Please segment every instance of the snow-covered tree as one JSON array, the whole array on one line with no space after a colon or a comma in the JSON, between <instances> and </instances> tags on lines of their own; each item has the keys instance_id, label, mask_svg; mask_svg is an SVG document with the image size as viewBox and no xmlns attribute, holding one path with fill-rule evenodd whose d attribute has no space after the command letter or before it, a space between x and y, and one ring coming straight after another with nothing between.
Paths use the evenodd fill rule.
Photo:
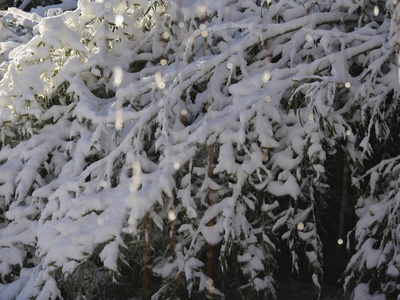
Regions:
<instances>
[{"instance_id":1,"label":"snow-covered tree","mask_svg":"<svg viewBox=\"0 0 400 300\"><path fill-rule=\"evenodd\" d=\"M389 300L399 293L398 216L398 116L399 79L398 75L399 9L396 1L271 0L263 1L226 0L214 1L206 0L168 1L109 0L92 2L80 1L76 10L43 19L33 14L3 15L1 49L6 55L2 59L0 89L1 148L0 153L0 295L6 299L98 299L204 297L276 298L278 254L283 246L290 251L293 273L309 272L316 294L320 294L323 271L321 214L326 210L326 192L333 187L329 170L338 169L335 160L344 160L344 177L349 176L358 197L355 251L345 273L345 289L356 299L366 299L367 295L388 295ZM338 239L345 239L345 232L340 229Z\"/></svg>"},{"instance_id":2,"label":"snow-covered tree","mask_svg":"<svg viewBox=\"0 0 400 300\"><path fill-rule=\"evenodd\" d=\"M73 10L77 8L77 0L0 0L0 9L4 11L10 8L12 11L14 7L18 8L19 10L28 11L38 14L42 16L46 15L47 16L52 16L57 14L61 14L64 10ZM24 16L28 19L32 19L32 16ZM23 12L19 12L20 15Z\"/></svg>"}]
</instances>

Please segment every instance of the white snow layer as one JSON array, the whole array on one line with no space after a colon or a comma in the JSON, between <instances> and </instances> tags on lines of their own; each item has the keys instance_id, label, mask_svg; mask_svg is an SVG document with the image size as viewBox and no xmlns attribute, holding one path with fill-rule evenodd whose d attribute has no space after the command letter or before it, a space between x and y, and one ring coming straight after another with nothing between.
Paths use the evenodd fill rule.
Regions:
<instances>
[{"instance_id":1,"label":"white snow layer","mask_svg":"<svg viewBox=\"0 0 400 300\"><path fill-rule=\"evenodd\" d=\"M353 94L364 94L369 82L357 86L348 72L348 61L362 53L371 53L367 59L372 59L374 49L390 47L386 35L371 25L370 30L347 33L328 27L344 20L359 21L353 15L343 14L343 9L354 11L357 6L349 1L326 1L316 8L315 1L263 1L260 7L253 1L169 1L165 14L151 8L146 16L149 1L67 1L58 6L34 9L32 13L24 13L16 9L1 13L0 115L2 146L0 153L0 208L5 211L5 223L0 230L0 273L2 277L11 274L15 266L22 267L14 281L0 286L0 294L10 298L56 299L60 294L53 271L57 269L65 275L70 274L99 248L98 256L106 269L118 273L126 237L149 239L143 222L149 217L160 231L179 223L177 243L153 267L153 272L167 281L182 272L188 282L197 279L200 291L207 289L218 295L219 289L210 286L203 263L197 259L207 243L213 245L221 244L221 261L234 245L233 240L240 246L241 252L235 259L256 291L270 290L274 293L272 271L265 267L274 259L275 247L268 235L287 230L281 237L287 239L294 234L309 245L308 257L315 286L320 287L320 243L313 217L315 189L325 188L323 179L328 152L345 139L352 161L361 160L353 146L356 141L343 111L350 109L351 101L336 110L333 102L346 95L335 92L343 87ZM374 250L368 239L359 250L368 269L378 267L384 256L381 250ZM281 199L307 203L308 209L281 206ZM24 266L27 252L34 253L36 267L29 269ZM373 78L381 66L372 63L362 75ZM261 213L268 223L248 222L248 215ZM354 296L364 300L365 285L359 283ZM361 219L355 234L362 235L363 226L373 219ZM362 145L365 152L369 149L369 132ZM296 233L298 222L307 224L302 232ZM399 272L391 265L387 274L394 275ZM397 94L399 89L394 83L387 83ZM369 213L373 214L379 207L370 206ZM371 189L376 190L376 180L372 180ZM292 251L294 266L298 256ZM189 294L194 284L188 284Z\"/></svg>"}]
</instances>

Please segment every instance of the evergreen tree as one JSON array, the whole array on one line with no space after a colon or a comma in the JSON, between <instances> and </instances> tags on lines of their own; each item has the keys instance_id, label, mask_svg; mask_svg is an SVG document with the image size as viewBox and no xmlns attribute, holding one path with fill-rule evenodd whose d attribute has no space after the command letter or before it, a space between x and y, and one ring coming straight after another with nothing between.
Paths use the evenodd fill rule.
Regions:
<instances>
[{"instance_id":1,"label":"evergreen tree","mask_svg":"<svg viewBox=\"0 0 400 300\"><path fill-rule=\"evenodd\" d=\"M399 9L396 1L271 0L263 1L224 0L170 1L107 0L95 2L79 1L77 9L57 16L33 20L31 14L23 15L10 35L9 13L3 16L1 48L13 42L1 66L0 97L1 142L0 159L0 295L6 299L125 299L132 297L157 299L241 297L245 299L277 298L278 253L286 248L290 254L293 273L307 273L314 285L316 294L320 296L323 274L323 214L328 210L327 193L343 183L343 201L351 190L358 198L356 210L359 221L345 243L350 247L354 236L354 253L345 272L344 288L355 299L365 299L372 295L394 299L399 292L398 217L398 113L399 84L398 69ZM342 220L337 238L340 243L346 239ZM336 173L343 177L343 182L333 178Z\"/></svg>"}]
</instances>

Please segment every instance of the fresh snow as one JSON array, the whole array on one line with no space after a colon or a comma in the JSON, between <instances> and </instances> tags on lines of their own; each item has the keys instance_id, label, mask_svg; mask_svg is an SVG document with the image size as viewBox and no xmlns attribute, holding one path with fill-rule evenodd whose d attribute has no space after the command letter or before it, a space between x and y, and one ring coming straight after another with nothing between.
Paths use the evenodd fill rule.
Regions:
<instances>
[{"instance_id":1,"label":"fresh snow","mask_svg":"<svg viewBox=\"0 0 400 300\"><path fill-rule=\"evenodd\" d=\"M400 90L397 64L398 22L399 6L390 1L375 8L368 1L273 1L184 0L156 1L134 0L83 1L65 0L60 4L23 11L31 2L26 0L19 7L0 12L0 139L0 299L61 299L70 278L78 280L90 263L110 282L119 282L124 265L136 260L137 266L159 278L160 285L152 288L154 299L166 297L181 284L189 295L199 292L222 297L225 286L209 273L232 271L240 274L243 294L276 297L276 254L283 239L291 254L293 270L299 272L299 252L303 252L316 292L320 295L323 270L321 231L318 215L325 204L323 196L333 183L328 182L333 157L348 158L351 181L358 191L355 251L345 272L344 288L356 299L385 299L383 292L397 293L400 289L395 285L400 266L397 244L399 199L399 157L384 160L367 170L362 169L379 144L389 140ZM369 295L370 281L363 274L371 270L388 275L373 294ZM211 267L206 254L212 255L220 264ZM359 74L354 74L353 63L362 69ZM391 245L380 240L394 240Z\"/></svg>"}]
</instances>

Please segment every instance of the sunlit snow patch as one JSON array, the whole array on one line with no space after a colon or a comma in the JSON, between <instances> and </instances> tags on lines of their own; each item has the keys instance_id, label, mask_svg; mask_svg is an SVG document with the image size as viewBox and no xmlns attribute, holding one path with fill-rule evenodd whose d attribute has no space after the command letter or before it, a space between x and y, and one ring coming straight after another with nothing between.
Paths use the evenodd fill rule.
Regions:
<instances>
[{"instance_id":1,"label":"sunlit snow patch","mask_svg":"<svg viewBox=\"0 0 400 300\"><path fill-rule=\"evenodd\" d=\"M373 12L375 16L378 16L379 14L379 10L378 6L375 6L374 8L374 12Z\"/></svg>"},{"instance_id":2,"label":"sunlit snow patch","mask_svg":"<svg viewBox=\"0 0 400 300\"><path fill-rule=\"evenodd\" d=\"M176 218L176 214L174 210L172 209L168 211L168 218L170 221L174 221Z\"/></svg>"},{"instance_id":3,"label":"sunlit snow patch","mask_svg":"<svg viewBox=\"0 0 400 300\"><path fill-rule=\"evenodd\" d=\"M155 80L156 84L159 89L164 89L165 87L165 83L160 73L158 71L155 75Z\"/></svg>"},{"instance_id":4,"label":"sunlit snow patch","mask_svg":"<svg viewBox=\"0 0 400 300\"><path fill-rule=\"evenodd\" d=\"M118 27L123 25L124 17L121 15L117 15L115 18L115 25L118 26Z\"/></svg>"},{"instance_id":5,"label":"sunlit snow patch","mask_svg":"<svg viewBox=\"0 0 400 300\"><path fill-rule=\"evenodd\" d=\"M304 230L304 223L300 222L297 224L297 229L301 231Z\"/></svg>"},{"instance_id":6,"label":"sunlit snow patch","mask_svg":"<svg viewBox=\"0 0 400 300\"><path fill-rule=\"evenodd\" d=\"M262 79L264 83L266 83L270 80L271 76L270 77L270 73L268 70L264 72L263 75Z\"/></svg>"},{"instance_id":7,"label":"sunlit snow patch","mask_svg":"<svg viewBox=\"0 0 400 300\"><path fill-rule=\"evenodd\" d=\"M115 67L114 70L114 80L113 84L115 87L119 87L122 82L123 76L123 71L121 67Z\"/></svg>"}]
</instances>

